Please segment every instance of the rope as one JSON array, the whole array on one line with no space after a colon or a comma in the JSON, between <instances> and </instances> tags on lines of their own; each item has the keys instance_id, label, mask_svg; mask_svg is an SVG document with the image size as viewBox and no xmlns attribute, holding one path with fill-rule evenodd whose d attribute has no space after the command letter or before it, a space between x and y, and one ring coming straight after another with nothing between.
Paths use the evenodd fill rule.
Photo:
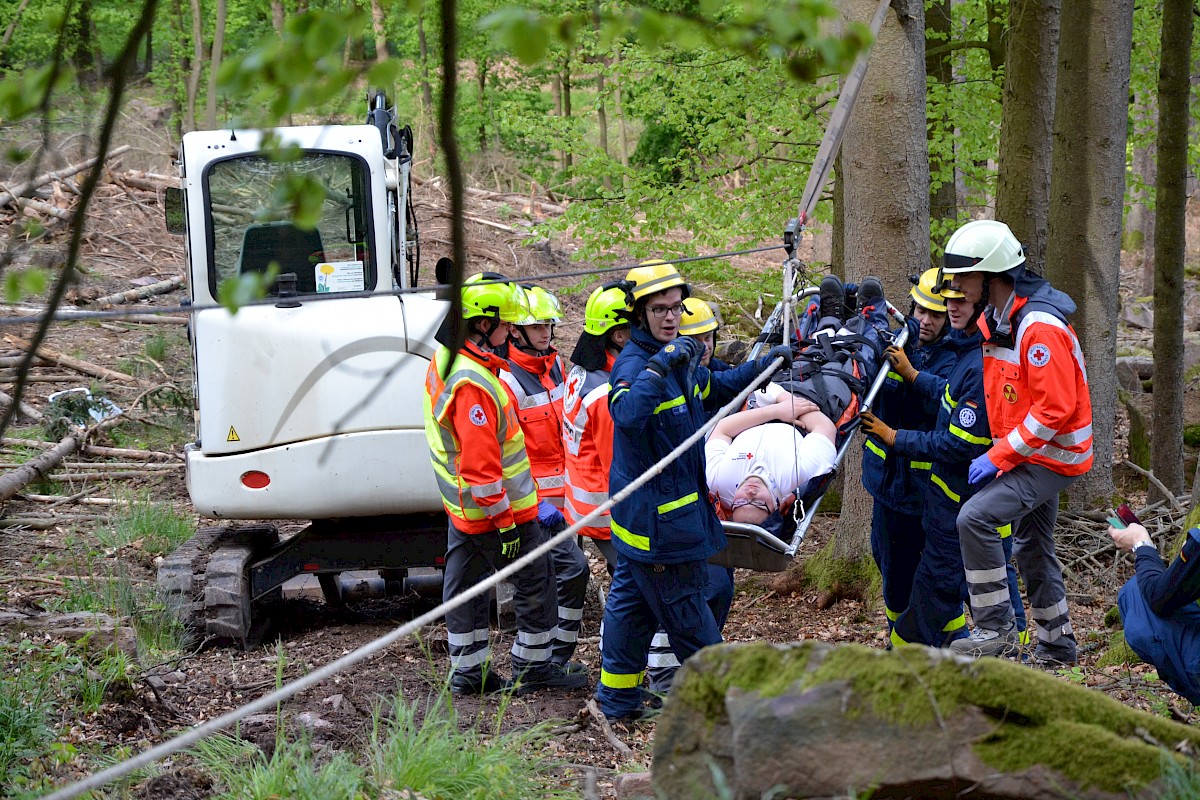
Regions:
<instances>
[{"instance_id":1,"label":"rope","mask_svg":"<svg viewBox=\"0 0 1200 800\"><path fill-rule=\"evenodd\" d=\"M411 621L340 658L260 698L193 728L182 734L124 761L45 796L42 800L67 800L101 788L109 783L190 747L207 737L255 713L266 711L305 690L387 648L424 626L440 619L447 611L458 607L479 596L572 536L656 476L706 435L719 421L742 405L751 392L782 364L782 358L776 358L734 399L720 409L700 428L626 487L580 520L485 580Z\"/></svg>"},{"instance_id":2,"label":"rope","mask_svg":"<svg viewBox=\"0 0 1200 800\"><path fill-rule=\"evenodd\" d=\"M189 314L226 307L220 304L203 305L182 304L169 307L151 307L141 306L104 310L54 310L53 319L59 322L106 320L118 320L133 316L180 314ZM450 288L449 284L434 284L426 286L395 289L384 291L370 290L297 296L304 304L334 300L426 294ZM783 248L782 244L666 260L661 261L666 264L680 264L766 252ZM615 266L548 274L530 277L540 281L595 276L615 272L627 271L638 264ZM10 325L32 325L45 317L42 313L19 316L0 316L0 327ZM279 297L267 297L244 303L241 307L273 306L282 301ZM481 285L491 282L510 282L497 279L493 281L480 281Z\"/></svg>"}]
</instances>

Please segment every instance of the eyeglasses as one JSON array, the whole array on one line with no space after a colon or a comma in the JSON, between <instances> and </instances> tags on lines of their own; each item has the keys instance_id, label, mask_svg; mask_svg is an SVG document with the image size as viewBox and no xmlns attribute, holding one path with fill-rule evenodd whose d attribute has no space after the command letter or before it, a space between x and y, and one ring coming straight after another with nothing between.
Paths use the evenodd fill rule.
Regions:
<instances>
[{"instance_id":1,"label":"eyeglasses","mask_svg":"<svg viewBox=\"0 0 1200 800\"><path fill-rule=\"evenodd\" d=\"M671 314L677 317L682 315L686 307L681 303L671 306L650 306L646 309L651 315L657 319L661 319Z\"/></svg>"},{"instance_id":2,"label":"eyeglasses","mask_svg":"<svg viewBox=\"0 0 1200 800\"><path fill-rule=\"evenodd\" d=\"M745 506L750 506L760 509L770 515L771 510L765 501L755 498L737 498L731 503L730 507L732 511Z\"/></svg>"}]
</instances>

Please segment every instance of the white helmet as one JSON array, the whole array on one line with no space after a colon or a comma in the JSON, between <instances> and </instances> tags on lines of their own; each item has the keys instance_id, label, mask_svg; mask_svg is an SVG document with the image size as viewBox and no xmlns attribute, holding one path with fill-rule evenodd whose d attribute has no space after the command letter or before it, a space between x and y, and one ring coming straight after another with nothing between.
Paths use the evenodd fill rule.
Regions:
<instances>
[{"instance_id":1,"label":"white helmet","mask_svg":"<svg viewBox=\"0 0 1200 800\"><path fill-rule=\"evenodd\" d=\"M1019 266L1025 262L1022 246L1005 223L992 220L976 220L961 226L951 237L945 248L943 273L950 274L970 272L1003 273Z\"/></svg>"}]
</instances>

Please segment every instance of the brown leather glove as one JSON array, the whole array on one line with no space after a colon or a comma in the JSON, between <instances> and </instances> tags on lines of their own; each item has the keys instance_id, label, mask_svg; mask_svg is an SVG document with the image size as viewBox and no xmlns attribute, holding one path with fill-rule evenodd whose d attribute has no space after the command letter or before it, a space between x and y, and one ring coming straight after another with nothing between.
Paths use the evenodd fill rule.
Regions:
<instances>
[{"instance_id":1,"label":"brown leather glove","mask_svg":"<svg viewBox=\"0 0 1200 800\"><path fill-rule=\"evenodd\" d=\"M893 447L895 442L896 434L896 430L890 427L869 411L863 411L860 416L862 430L880 441L889 447Z\"/></svg>"},{"instance_id":2,"label":"brown leather glove","mask_svg":"<svg viewBox=\"0 0 1200 800\"><path fill-rule=\"evenodd\" d=\"M888 360L892 365L894 371L906 382L914 382L919 372L913 366L904 350L896 345L892 345L885 349L885 354Z\"/></svg>"}]
</instances>

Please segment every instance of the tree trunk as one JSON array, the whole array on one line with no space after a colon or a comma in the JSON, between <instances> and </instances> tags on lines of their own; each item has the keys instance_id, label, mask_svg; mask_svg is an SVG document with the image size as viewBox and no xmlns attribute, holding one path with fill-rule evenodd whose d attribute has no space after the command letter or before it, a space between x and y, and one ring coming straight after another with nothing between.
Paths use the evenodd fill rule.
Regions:
<instances>
[{"instance_id":1,"label":"tree trunk","mask_svg":"<svg viewBox=\"0 0 1200 800\"><path fill-rule=\"evenodd\" d=\"M1192 46L1193 22L1191 0L1164 0L1158 84L1158 123L1157 150L1158 160L1155 190L1155 206L1165 225L1154 243L1155 262L1153 351L1157 363L1165 364L1183 364L1183 310L1185 271L1185 223L1190 80L1190 55ZM1153 428L1151 436L1151 466L1156 476L1174 494L1180 494L1185 486L1183 463L1183 405L1184 377L1182 368L1157 370L1153 385ZM1161 499L1157 490L1151 486L1150 501Z\"/></svg>"},{"instance_id":2,"label":"tree trunk","mask_svg":"<svg viewBox=\"0 0 1200 800\"><path fill-rule=\"evenodd\" d=\"M270 4L272 21L272 25L276 33L281 35L283 32L285 17L282 0L271 0Z\"/></svg>"},{"instance_id":3,"label":"tree trunk","mask_svg":"<svg viewBox=\"0 0 1200 800\"><path fill-rule=\"evenodd\" d=\"M615 111L617 115L619 134L619 154L622 167L627 169L629 165L629 144L621 90L621 82L618 78L614 91ZM620 49L615 50L614 64L619 66L620 60Z\"/></svg>"},{"instance_id":4,"label":"tree trunk","mask_svg":"<svg viewBox=\"0 0 1200 800\"><path fill-rule=\"evenodd\" d=\"M571 55L569 50L564 56L561 75L562 103L563 118L569 120L572 116L572 88ZM569 149L563 149L563 172L569 172L573 164L573 152Z\"/></svg>"},{"instance_id":5,"label":"tree trunk","mask_svg":"<svg viewBox=\"0 0 1200 800\"><path fill-rule=\"evenodd\" d=\"M870 62L854 112L848 124L842 148L844 188L844 257L847 280L859 281L869 272L881 276L887 297L900 299L910 286L907 277L915 265L929 264L929 166L927 153L925 102L925 26L922 0L894 0L870 55ZM861 447L851 447L840 469L845 481L842 511L836 531L833 554L836 561L855 565L870 558L869 537L872 501L861 484ZM847 0L842 5L843 18L869 21L878 4L872 0ZM850 587L831 587L835 593L848 593ZM861 594L867 587L853 587Z\"/></svg>"},{"instance_id":6,"label":"tree trunk","mask_svg":"<svg viewBox=\"0 0 1200 800\"><path fill-rule=\"evenodd\" d=\"M1056 100L1050 212L1046 264L1048 276L1080 306L1073 319L1086 359L1093 415L1093 468L1073 485L1068 496L1073 507L1091 507L1096 502L1106 502L1113 492L1112 468L1116 404L1115 347L1127 129L1133 0L1098 0L1088 3L1063 3Z\"/></svg>"},{"instance_id":7,"label":"tree trunk","mask_svg":"<svg viewBox=\"0 0 1200 800\"><path fill-rule=\"evenodd\" d=\"M0 50L6 50L18 26L19 21L30 0L21 0L21 1L14 15L6 29L0 42Z\"/></svg>"},{"instance_id":8,"label":"tree trunk","mask_svg":"<svg viewBox=\"0 0 1200 800\"><path fill-rule=\"evenodd\" d=\"M487 77L489 64L485 55L476 61L476 69L477 86L479 95L478 102L483 112L480 116L477 134L479 150L482 154L488 150L486 122L488 118L487 107Z\"/></svg>"},{"instance_id":9,"label":"tree trunk","mask_svg":"<svg viewBox=\"0 0 1200 800\"><path fill-rule=\"evenodd\" d=\"M207 89L205 121L207 129L212 130L217 127L217 79L223 56L223 44L227 15L227 0L217 0L217 10L214 30Z\"/></svg>"},{"instance_id":10,"label":"tree trunk","mask_svg":"<svg viewBox=\"0 0 1200 800\"><path fill-rule=\"evenodd\" d=\"M193 48L186 90L186 97L184 113L184 131L196 130L196 108L203 64L203 39L200 0L190 0L192 19L192 32Z\"/></svg>"},{"instance_id":11,"label":"tree trunk","mask_svg":"<svg viewBox=\"0 0 1200 800\"><path fill-rule=\"evenodd\" d=\"M143 74L149 74L153 67L153 30L147 32L145 40Z\"/></svg>"},{"instance_id":12,"label":"tree trunk","mask_svg":"<svg viewBox=\"0 0 1200 800\"><path fill-rule=\"evenodd\" d=\"M1130 193L1130 207L1126 218L1123 239L1124 250L1141 253L1141 278L1140 295L1154 295L1155 267L1154 241L1155 221L1155 211L1148 200L1154 191L1157 159L1155 139L1158 113L1156 95L1147 89L1133 92L1134 99L1131 115L1134 136L1139 140L1132 148L1132 173L1139 178L1140 185L1133 187Z\"/></svg>"},{"instance_id":13,"label":"tree trunk","mask_svg":"<svg viewBox=\"0 0 1200 800\"><path fill-rule=\"evenodd\" d=\"M998 165L996 218L1006 223L1024 246L1029 265L1039 272L1044 271L1049 213L1050 185L1061 0L1013 0L1010 13L1011 27L1008 37L1007 67L1004 78Z\"/></svg>"},{"instance_id":14,"label":"tree trunk","mask_svg":"<svg viewBox=\"0 0 1200 800\"><path fill-rule=\"evenodd\" d=\"M375 63L382 63L388 59L387 40L385 29L385 15L380 0L371 0L370 4L371 8L372 24L375 42Z\"/></svg>"},{"instance_id":15,"label":"tree trunk","mask_svg":"<svg viewBox=\"0 0 1200 800\"><path fill-rule=\"evenodd\" d=\"M435 115L430 76L429 55L428 45L424 22L424 12L418 14L417 27L420 63L420 82L423 116L426 121L424 140L428 143L430 161L436 160L437 152L436 138L433 134Z\"/></svg>"},{"instance_id":16,"label":"tree trunk","mask_svg":"<svg viewBox=\"0 0 1200 800\"><path fill-rule=\"evenodd\" d=\"M947 220L952 225L957 218L955 154L955 140L948 104L943 103L938 106L938 114L929 120L928 131L931 182L930 193L930 221ZM925 15L927 49L951 41L951 0L934 0ZM929 78L947 89L953 84L953 52L947 50L926 59L926 71Z\"/></svg>"}]
</instances>

